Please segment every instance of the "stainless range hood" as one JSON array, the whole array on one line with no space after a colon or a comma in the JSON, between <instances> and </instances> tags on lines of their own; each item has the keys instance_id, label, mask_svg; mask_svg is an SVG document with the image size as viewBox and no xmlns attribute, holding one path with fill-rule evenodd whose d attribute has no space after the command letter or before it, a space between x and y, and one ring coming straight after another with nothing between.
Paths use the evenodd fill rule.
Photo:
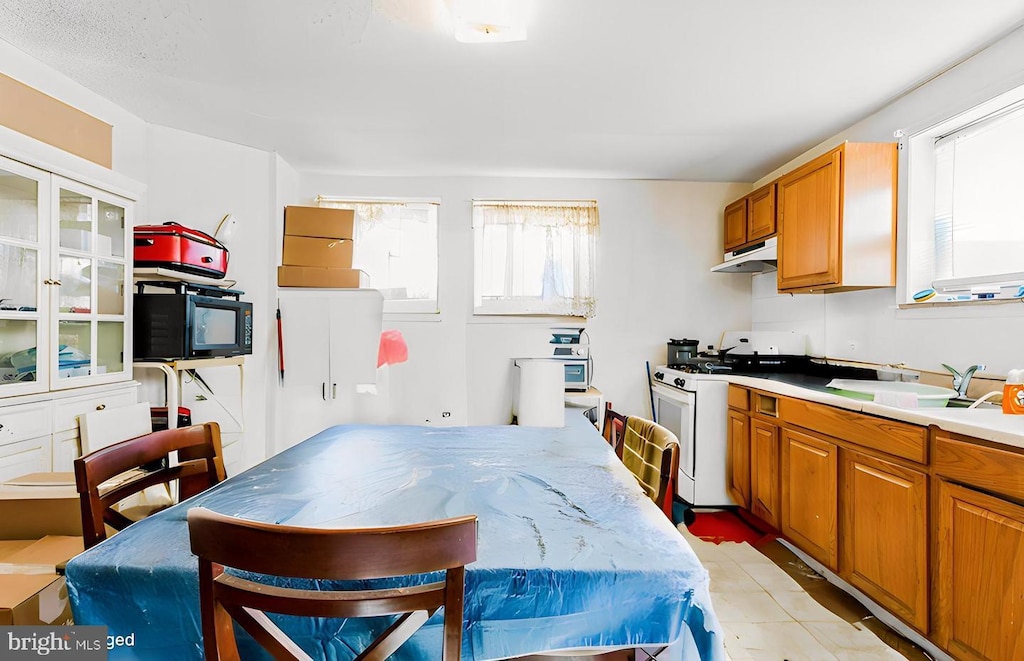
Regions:
<instances>
[{"instance_id":1,"label":"stainless range hood","mask_svg":"<svg viewBox=\"0 0 1024 661\"><path fill-rule=\"evenodd\" d=\"M777 237L771 237L760 243L724 255L724 262L714 267L710 270L714 272L737 273L750 273L772 271L777 269Z\"/></svg>"}]
</instances>

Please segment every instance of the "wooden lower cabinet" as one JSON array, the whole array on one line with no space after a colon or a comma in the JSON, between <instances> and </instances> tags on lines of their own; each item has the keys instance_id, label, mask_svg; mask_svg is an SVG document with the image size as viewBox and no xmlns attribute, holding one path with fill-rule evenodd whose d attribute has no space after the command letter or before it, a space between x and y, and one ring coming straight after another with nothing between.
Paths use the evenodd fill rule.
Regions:
<instances>
[{"instance_id":1,"label":"wooden lower cabinet","mask_svg":"<svg viewBox=\"0 0 1024 661\"><path fill-rule=\"evenodd\" d=\"M782 461L782 488L781 531L800 548L833 571L838 571L838 449L835 444L784 427L781 431Z\"/></svg>"},{"instance_id":2,"label":"wooden lower cabinet","mask_svg":"<svg viewBox=\"0 0 1024 661\"><path fill-rule=\"evenodd\" d=\"M998 661L1024 659L1024 507L999 498L939 480L938 487L938 523L935 619L936 641L958 659L989 659Z\"/></svg>"},{"instance_id":3,"label":"wooden lower cabinet","mask_svg":"<svg viewBox=\"0 0 1024 661\"><path fill-rule=\"evenodd\" d=\"M779 429L776 425L752 418L750 432L751 477L750 498L750 511L775 529L780 527L781 484L779 474L780 462L779 453Z\"/></svg>"},{"instance_id":4,"label":"wooden lower cabinet","mask_svg":"<svg viewBox=\"0 0 1024 661\"><path fill-rule=\"evenodd\" d=\"M924 473L861 453L843 449L841 453L841 519L842 545L840 557L840 576L921 632L927 634L929 621L928 604L928 476Z\"/></svg>"},{"instance_id":5,"label":"wooden lower cabinet","mask_svg":"<svg viewBox=\"0 0 1024 661\"><path fill-rule=\"evenodd\" d=\"M750 509L750 504L751 461L750 454L750 419L748 415L732 410L728 410L728 466L727 471L728 489L736 504L745 509Z\"/></svg>"}]
</instances>

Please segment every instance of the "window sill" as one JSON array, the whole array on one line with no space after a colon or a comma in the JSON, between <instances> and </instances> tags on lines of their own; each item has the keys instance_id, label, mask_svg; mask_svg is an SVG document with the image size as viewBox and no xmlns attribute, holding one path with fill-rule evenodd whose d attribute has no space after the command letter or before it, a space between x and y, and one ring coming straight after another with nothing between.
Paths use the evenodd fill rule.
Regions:
<instances>
[{"instance_id":1,"label":"window sill","mask_svg":"<svg viewBox=\"0 0 1024 661\"><path fill-rule=\"evenodd\" d=\"M1024 303L1024 298L997 298L995 299L955 300L951 301L932 301L905 303L899 304L898 309L905 310L927 308L970 307L976 307L994 305L1018 303Z\"/></svg>"},{"instance_id":2,"label":"window sill","mask_svg":"<svg viewBox=\"0 0 1024 661\"><path fill-rule=\"evenodd\" d=\"M589 319L581 317L546 315L538 315L503 313L473 313L467 323L472 324L529 324L578 326L583 327L588 323Z\"/></svg>"}]
</instances>

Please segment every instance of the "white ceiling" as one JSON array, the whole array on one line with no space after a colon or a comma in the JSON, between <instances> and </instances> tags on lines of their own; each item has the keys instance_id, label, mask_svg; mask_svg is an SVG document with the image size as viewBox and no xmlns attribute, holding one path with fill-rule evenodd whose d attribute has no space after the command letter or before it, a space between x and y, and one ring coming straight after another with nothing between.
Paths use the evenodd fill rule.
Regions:
<instances>
[{"instance_id":1,"label":"white ceiling","mask_svg":"<svg viewBox=\"0 0 1024 661\"><path fill-rule=\"evenodd\" d=\"M590 176L750 182L1001 36L1024 20L1024 0L862 0L858 2L811 0L546 0L529 0L529 38L525 43L474 45L454 42L446 0L5 0L0 7L0 37L148 121L278 152L297 169L369 174Z\"/></svg>"}]
</instances>

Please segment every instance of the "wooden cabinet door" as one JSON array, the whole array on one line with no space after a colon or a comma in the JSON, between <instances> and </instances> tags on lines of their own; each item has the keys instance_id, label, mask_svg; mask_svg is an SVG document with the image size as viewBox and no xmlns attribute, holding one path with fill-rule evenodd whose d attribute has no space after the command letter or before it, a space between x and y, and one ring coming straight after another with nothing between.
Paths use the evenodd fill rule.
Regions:
<instances>
[{"instance_id":1,"label":"wooden cabinet door","mask_svg":"<svg viewBox=\"0 0 1024 661\"><path fill-rule=\"evenodd\" d=\"M746 197L734 202L726 207L724 213L725 224L724 243L724 248L726 252L730 251L744 244L747 240L746 232L747 230L747 206Z\"/></svg>"},{"instance_id":2,"label":"wooden cabinet door","mask_svg":"<svg viewBox=\"0 0 1024 661\"><path fill-rule=\"evenodd\" d=\"M842 454L842 545L840 561L841 577L923 633L927 633L929 620L928 607L928 479L926 474L860 453L843 450Z\"/></svg>"},{"instance_id":3,"label":"wooden cabinet door","mask_svg":"<svg viewBox=\"0 0 1024 661\"><path fill-rule=\"evenodd\" d=\"M940 481L938 485L938 524L935 622L937 642L957 658L1003 660L1024 659L1024 508L998 498Z\"/></svg>"},{"instance_id":4,"label":"wooden cabinet door","mask_svg":"<svg viewBox=\"0 0 1024 661\"><path fill-rule=\"evenodd\" d=\"M745 509L750 509L750 482L751 478L749 416L733 410L728 410L728 467L727 471L728 489L730 494L737 505Z\"/></svg>"},{"instance_id":5,"label":"wooden cabinet door","mask_svg":"<svg viewBox=\"0 0 1024 661\"><path fill-rule=\"evenodd\" d=\"M838 508L837 476L838 472L838 450L835 444L789 429L783 429L781 433L782 455L782 492L781 529L784 535L792 540L798 547L834 571L838 570L837 512Z\"/></svg>"},{"instance_id":6,"label":"wooden cabinet door","mask_svg":"<svg viewBox=\"0 0 1024 661\"><path fill-rule=\"evenodd\" d=\"M754 241L771 236L776 233L776 197L775 184L773 183L758 190L747 197L747 240Z\"/></svg>"},{"instance_id":7,"label":"wooden cabinet door","mask_svg":"<svg viewBox=\"0 0 1024 661\"><path fill-rule=\"evenodd\" d=\"M780 522L779 512L780 508L779 447L779 428L775 425L761 420L751 419L751 502L750 511L774 528L779 528Z\"/></svg>"},{"instance_id":8,"label":"wooden cabinet door","mask_svg":"<svg viewBox=\"0 0 1024 661\"><path fill-rule=\"evenodd\" d=\"M778 255L778 290L806 288L839 284L841 271L840 226L841 149L837 149L814 160L783 177L778 184L778 212L779 232Z\"/></svg>"}]
</instances>

